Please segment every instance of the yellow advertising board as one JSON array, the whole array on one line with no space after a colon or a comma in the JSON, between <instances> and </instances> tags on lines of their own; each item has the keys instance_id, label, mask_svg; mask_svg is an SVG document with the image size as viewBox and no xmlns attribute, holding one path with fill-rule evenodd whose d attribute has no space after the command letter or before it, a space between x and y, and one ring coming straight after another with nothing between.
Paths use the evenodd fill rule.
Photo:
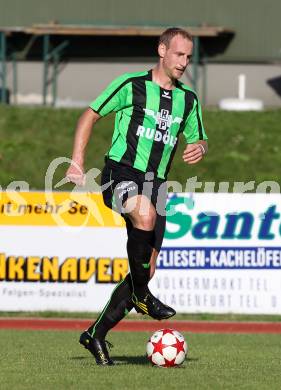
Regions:
<instances>
[{"instance_id":1,"label":"yellow advertising board","mask_svg":"<svg viewBox=\"0 0 281 390\"><path fill-rule=\"evenodd\" d=\"M0 192L0 225L11 225L50 226L64 226L77 227L81 226L98 227L120 227L124 226L124 221L122 217L105 206L102 197L101 193L67 192L20 192L13 191L9 192Z\"/></svg>"}]
</instances>

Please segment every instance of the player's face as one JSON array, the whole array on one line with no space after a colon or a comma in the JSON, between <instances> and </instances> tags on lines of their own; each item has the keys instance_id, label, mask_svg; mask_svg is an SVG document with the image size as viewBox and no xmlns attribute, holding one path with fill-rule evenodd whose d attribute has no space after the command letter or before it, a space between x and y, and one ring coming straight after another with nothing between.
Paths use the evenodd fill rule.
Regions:
<instances>
[{"instance_id":1,"label":"player's face","mask_svg":"<svg viewBox=\"0 0 281 390\"><path fill-rule=\"evenodd\" d=\"M159 54L162 59L162 63L165 73L172 79L179 79L183 74L186 68L190 61L192 54L193 47L193 43L189 40L185 38L180 35L176 35L171 39L170 44L168 48L163 44L159 46Z\"/></svg>"}]
</instances>

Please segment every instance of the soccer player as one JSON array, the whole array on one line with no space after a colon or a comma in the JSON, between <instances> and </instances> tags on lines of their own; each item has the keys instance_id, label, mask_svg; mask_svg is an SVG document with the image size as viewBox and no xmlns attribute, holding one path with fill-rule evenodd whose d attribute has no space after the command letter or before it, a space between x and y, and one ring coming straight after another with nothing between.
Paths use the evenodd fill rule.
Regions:
<instances>
[{"instance_id":1,"label":"soccer player","mask_svg":"<svg viewBox=\"0 0 281 390\"><path fill-rule=\"evenodd\" d=\"M97 319L80 337L80 343L92 353L98 365L112 365L113 362L109 355L105 339L107 332L113 327L134 308L140 313L147 314L153 318L159 320L170 318L175 314L175 310L159 301L149 290L148 283L155 271L157 256L161 247L165 229L166 179L177 147L179 135L183 133L186 143L186 147L183 154L183 161L188 164L194 164L200 161L207 152L207 138L203 127L200 103L194 91L179 81L191 59L193 47L192 36L181 28L169 28L160 36L158 48L159 60L157 64L152 70L125 74L114 80L90 105L78 121L75 133L72 162L66 174L69 180L77 184L84 184L84 154L94 124L101 118L112 112L116 112L115 123L111 145L105 157L105 166L102 173L103 197L105 205L120 213L125 218L128 236L127 249L130 272L115 288L109 301Z\"/></svg>"}]
</instances>

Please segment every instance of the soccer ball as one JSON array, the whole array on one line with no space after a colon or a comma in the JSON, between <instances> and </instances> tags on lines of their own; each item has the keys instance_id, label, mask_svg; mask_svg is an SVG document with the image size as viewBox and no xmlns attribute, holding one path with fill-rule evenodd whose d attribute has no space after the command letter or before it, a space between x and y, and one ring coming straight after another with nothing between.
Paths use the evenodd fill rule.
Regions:
<instances>
[{"instance_id":1,"label":"soccer ball","mask_svg":"<svg viewBox=\"0 0 281 390\"><path fill-rule=\"evenodd\" d=\"M155 332L150 338L147 345L146 349L148 358L152 364L161 367L173 367L178 366L184 362L187 352L188 348L184 338L181 333L175 330L171 329L162 329Z\"/></svg>"}]
</instances>

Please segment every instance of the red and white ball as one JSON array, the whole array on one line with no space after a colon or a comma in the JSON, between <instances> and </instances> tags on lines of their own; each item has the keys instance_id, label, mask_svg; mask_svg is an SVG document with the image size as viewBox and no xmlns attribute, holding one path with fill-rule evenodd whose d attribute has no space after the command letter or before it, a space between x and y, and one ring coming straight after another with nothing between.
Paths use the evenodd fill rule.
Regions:
<instances>
[{"instance_id":1,"label":"red and white ball","mask_svg":"<svg viewBox=\"0 0 281 390\"><path fill-rule=\"evenodd\" d=\"M171 329L162 329L155 332L150 338L147 344L146 350L148 359L150 360L152 364L161 367L173 367L178 366L184 362L188 349L187 345L184 338L182 334L175 330Z\"/></svg>"}]
</instances>

